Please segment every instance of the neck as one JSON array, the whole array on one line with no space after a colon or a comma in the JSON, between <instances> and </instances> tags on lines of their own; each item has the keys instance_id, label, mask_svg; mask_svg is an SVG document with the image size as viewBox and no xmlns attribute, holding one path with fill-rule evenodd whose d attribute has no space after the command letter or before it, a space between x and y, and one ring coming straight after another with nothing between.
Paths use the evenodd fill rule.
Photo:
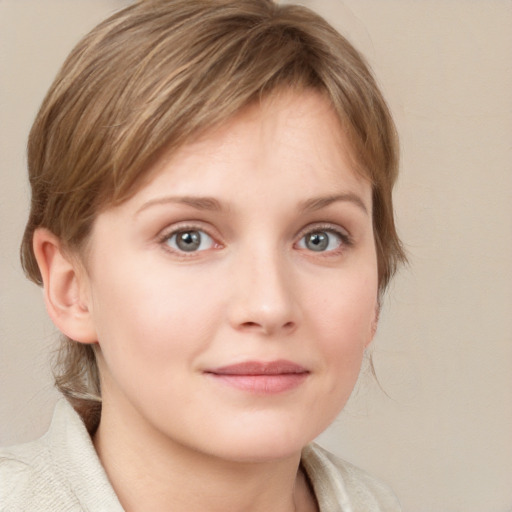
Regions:
<instances>
[{"instance_id":1,"label":"neck","mask_svg":"<svg viewBox=\"0 0 512 512\"><path fill-rule=\"evenodd\" d=\"M212 512L223 511L257 512L262 511L284 512L316 510L315 502L305 477L299 469L300 452L284 459L252 462L231 461L199 452L174 442L164 435L152 432L132 421L118 421L115 414L111 414L110 408L104 403L101 421L94 438L94 444L111 483L124 509L128 512L138 512L144 510L166 511L171 510L192 512L208 510Z\"/></svg>"}]
</instances>

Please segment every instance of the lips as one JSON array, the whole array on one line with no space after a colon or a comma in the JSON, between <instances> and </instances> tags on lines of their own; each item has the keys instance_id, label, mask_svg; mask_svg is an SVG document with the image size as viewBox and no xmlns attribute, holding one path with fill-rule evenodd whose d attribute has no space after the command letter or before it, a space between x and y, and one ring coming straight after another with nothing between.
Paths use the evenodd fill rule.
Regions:
<instances>
[{"instance_id":1,"label":"lips","mask_svg":"<svg viewBox=\"0 0 512 512\"><path fill-rule=\"evenodd\" d=\"M309 371L300 365L286 360L279 360L270 362L250 361L216 368L205 371L207 375L219 382L243 391L261 394L271 394L282 393L293 389L301 385L309 375Z\"/></svg>"}]
</instances>

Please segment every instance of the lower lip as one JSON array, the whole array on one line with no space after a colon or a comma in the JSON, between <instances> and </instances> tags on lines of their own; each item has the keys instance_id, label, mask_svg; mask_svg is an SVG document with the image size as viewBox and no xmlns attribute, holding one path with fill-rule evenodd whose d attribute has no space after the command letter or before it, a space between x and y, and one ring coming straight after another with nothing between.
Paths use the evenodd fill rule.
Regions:
<instances>
[{"instance_id":1,"label":"lower lip","mask_svg":"<svg viewBox=\"0 0 512 512\"><path fill-rule=\"evenodd\" d=\"M308 373L292 373L264 375L245 375L219 374L209 373L208 375L218 381L240 390L257 394L276 394L285 392L297 388L306 380Z\"/></svg>"}]
</instances>

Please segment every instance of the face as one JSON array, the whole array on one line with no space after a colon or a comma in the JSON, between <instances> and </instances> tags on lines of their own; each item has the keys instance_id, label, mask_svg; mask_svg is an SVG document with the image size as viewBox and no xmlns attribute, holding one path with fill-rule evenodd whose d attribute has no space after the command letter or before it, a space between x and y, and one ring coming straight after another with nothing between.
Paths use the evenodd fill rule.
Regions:
<instances>
[{"instance_id":1,"label":"face","mask_svg":"<svg viewBox=\"0 0 512 512\"><path fill-rule=\"evenodd\" d=\"M133 425L150 435L198 452L232 460L260 460L293 455L325 429L342 409L354 386L365 348L373 336L377 306L377 266L372 224L371 185L354 172L344 135L327 102L315 92L281 94L249 108L224 125L155 164L154 178L129 200L100 214L94 224L86 264L88 306L97 337L104 406L126 424Z\"/></svg>"}]
</instances>

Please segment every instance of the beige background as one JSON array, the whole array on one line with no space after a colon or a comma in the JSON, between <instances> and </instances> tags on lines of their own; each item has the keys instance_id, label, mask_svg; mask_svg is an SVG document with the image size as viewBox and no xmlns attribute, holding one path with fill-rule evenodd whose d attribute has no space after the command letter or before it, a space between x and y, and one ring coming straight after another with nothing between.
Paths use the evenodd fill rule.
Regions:
<instances>
[{"instance_id":1,"label":"beige background","mask_svg":"<svg viewBox=\"0 0 512 512\"><path fill-rule=\"evenodd\" d=\"M326 16L366 54L389 100L401 134L403 152L402 173L396 195L397 220L412 263L397 278L388 295L374 349L376 368L387 397L368 376L363 376L355 396L334 426L320 438L324 446L391 483L407 512L507 512L512 510L512 17L511 0L320 0L307 3ZM38 436L47 426L56 394L52 389L47 359L56 333L44 314L40 290L25 280L18 264L18 245L27 214L28 198L24 152L29 126L57 68L79 37L114 9L128 2L121 0L0 0L0 444L19 442Z\"/></svg>"}]
</instances>

